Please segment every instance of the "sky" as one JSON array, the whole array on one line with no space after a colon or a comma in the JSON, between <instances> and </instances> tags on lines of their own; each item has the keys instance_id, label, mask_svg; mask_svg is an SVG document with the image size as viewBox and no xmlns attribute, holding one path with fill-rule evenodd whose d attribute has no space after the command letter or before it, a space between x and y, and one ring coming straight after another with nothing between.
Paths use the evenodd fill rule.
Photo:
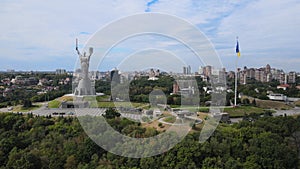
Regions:
<instances>
[{"instance_id":1,"label":"sky","mask_svg":"<svg viewBox=\"0 0 300 169\"><path fill-rule=\"evenodd\" d=\"M79 38L79 47L81 51L87 43L100 31L111 23L125 17L137 14L160 13L171 15L182 19L197 27L211 43L215 49L223 66L228 70L234 70L237 57L235 53L236 39L238 35L241 56L238 60L238 67L262 67L269 63L273 67L287 71L295 71L300 72L300 37L300 0L274 0L270 1L262 0L226 0L222 1L216 0L132 0L125 1L121 0L94 0L76 1L66 0L62 1L56 0L49 1L33 0L0 0L0 60L0 70L14 69L19 70L54 70L58 68L73 70L77 67L78 56L75 50L75 39ZM174 39L158 38L154 35L141 37L134 37L116 46L98 68L102 72L119 66L123 59L139 50L155 48L155 52L151 52L146 55L140 52L141 57L151 57L151 53L156 53L160 50L167 55L178 49L174 43L178 44ZM186 60L186 64L191 66L193 72L198 70L199 65L204 67L205 63L195 62L191 60ZM188 56L180 55L183 60ZM126 26L119 29L127 29ZM101 48L101 46L94 47Z\"/></svg>"}]
</instances>

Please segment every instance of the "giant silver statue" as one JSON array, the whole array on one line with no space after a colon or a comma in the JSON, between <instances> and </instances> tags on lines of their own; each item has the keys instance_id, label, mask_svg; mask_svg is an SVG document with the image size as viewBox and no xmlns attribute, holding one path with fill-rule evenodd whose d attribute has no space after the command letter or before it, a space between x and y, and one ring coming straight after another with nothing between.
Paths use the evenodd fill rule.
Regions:
<instances>
[{"instance_id":1,"label":"giant silver statue","mask_svg":"<svg viewBox=\"0 0 300 169\"><path fill-rule=\"evenodd\" d=\"M81 72L80 79L78 85L75 89L75 95L83 96L84 95L95 95L95 89L92 85L91 81L89 77L89 64L90 58L93 52L93 48L90 47L89 50L89 54L88 54L85 52L84 51L82 55L78 49L78 41L76 38L76 50L79 56L81 65Z\"/></svg>"}]
</instances>

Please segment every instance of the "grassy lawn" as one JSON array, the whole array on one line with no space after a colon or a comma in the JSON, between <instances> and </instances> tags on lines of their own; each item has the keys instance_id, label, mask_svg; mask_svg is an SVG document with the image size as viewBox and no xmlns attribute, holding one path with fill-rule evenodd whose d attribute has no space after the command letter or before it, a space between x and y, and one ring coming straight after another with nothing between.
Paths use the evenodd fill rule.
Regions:
<instances>
[{"instance_id":1,"label":"grassy lawn","mask_svg":"<svg viewBox=\"0 0 300 169\"><path fill-rule=\"evenodd\" d=\"M174 116L168 116L170 117L166 117L162 120L169 123L174 123L176 121L176 117Z\"/></svg>"},{"instance_id":2,"label":"grassy lawn","mask_svg":"<svg viewBox=\"0 0 300 169\"><path fill-rule=\"evenodd\" d=\"M151 120L149 117L143 116L142 119L143 122L150 122Z\"/></svg>"},{"instance_id":3,"label":"grassy lawn","mask_svg":"<svg viewBox=\"0 0 300 169\"><path fill-rule=\"evenodd\" d=\"M69 101L73 101L73 96L63 96L58 98L54 100L53 100L48 103L48 108L59 108L62 102Z\"/></svg>"},{"instance_id":4,"label":"grassy lawn","mask_svg":"<svg viewBox=\"0 0 300 169\"><path fill-rule=\"evenodd\" d=\"M210 108L208 107L200 107L198 111L201 112L208 113Z\"/></svg>"},{"instance_id":5,"label":"grassy lawn","mask_svg":"<svg viewBox=\"0 0 300 169\"><path fill-rule=\"evenodd\" d=\"M179 105L170 105L171 108L177 109L181 109L188 110L192 112L196 112L199 111L200 106L199 108L199 106L195 106L181 105L183 106Z\"/></svg>"},{"instance_id":6,"label":"grassy lawn","mask_svg":"<svg viewBox=\"0 0 300 169\"><path fill-rule=\"evenodd\" d=\"M205 125L205 121L206 121L208 117L209 119L208 113L198 112L197 115L197 117L201 119L202 121L203 122L199 124L195 124L195 126L191 131L191 132L200 131L201 131L204 125Z\"/></svg>"},{"instance_id":7,"label":"grassy lawn","mask_svg":"<svg viewBox=\"0 0 300 169\"><path fill-rule=\"evenodd\" d=\"M300 107L300 100L298 102L297 100L294 104L296 105L294 106Z\"/></svg>"},{"instance_id":8,"label":"grassy lawn","mask_svg":"<svg viewBox=\"0 0 300 169\"><path fill-rule=\"evenodd\" d=\"M35 105L33 105L33 106L28 108L24 108L22 105L14 106L12 111L15 112L27 112L35 110L41 107L41 105L39 104Z\"/></svg>"},{"instance_id":9,"label":"grassy lawn","mask_svg":"<svg viewBox=\"0 0 300 169\"><path fill-rule=\"evenodd\" d=\"M148 105L145 103L140 103L128 102L116 102L116 106L120 107L118 106L125 107L129 107L132 105L134 107L140 107ZM103 108L115 107L115 103L113 102L98 102L98 107L105 107ZM131 105L130 104L131 103Z\"/></svg>"},{"instance_id":10,"label":"grassy lawn","mask_svg":"<svg viewBox=\"0 0 300 169\"><path fill-rule=\"evenodd\" d=\"M56 99L62 102L65 101L73 101L73 96L63 96L59 98Z\"/></svg>"},{"instance_id":11,"label":"grassy lawn","mask_svg":"<svg viewBox=\"0 0 300 169\"><path fill-rule=\"evenodd\" d=\"M256 103L257 107L263 108L266 109L271 109L284 110L288 110L292 108L292 106L288 105L283 102L275 101L266 100L262 100L256 99Z\"/></svg>"},{"instance_id":12,"label":"grassy lawn","mask_svg":"<svg viewBox=\"0 0 300 169\"><path fill-rule=\"evenodd\" d=\"M256 106L261 108L268 109L286 110L288 110L292 108L294 108L290 105L288 105L283 102L279 101L265 100L255 99L256 103ZM244 98L248 98L250 101L251 103L253 100L253 98L250 98L246 96L242 97ZM299 101L299 105L300 107L300 103Z\"/></svg>"},{"instance_id":13,"label":"grassy lawn","mask_svg":"<svg viewBox=\"0 0 300 169\"><path fill-rule=\"evenodd\" d=\"M85 101L96 101L96 96L84 96L83 99Z\"/></svg>"},{"instance_id":14,"label":"grassy lawn","mask_svg":"<svg viewBox=\"0 0 300 169\"><path fill-rule=\"evenodd\" d=\"M246 114L253 114L251 113L261 114L265 112L263 108L256 107L250 106L242 106L240 107L225 108L224 111L225 112L229 113L230 117L242 117Z\"/></svg>"},{"instance_id":15,"label":"grassy lawn","mask_svg":"<svg viewBox=\"0 0 300 169\"><path fill-rule=\"evenodd\" d=\"M161 123L157 121L159 120L154 120L156 121L152 121L148 123L142 123L142 127L145 128L153 128L160 132L164 132L166 130L170 127L170 125L164 124L163 123L161 128L159 125Z\"/></svg>"},{"instance_id":16,"label":"grassy lawn","mask_svg":"<svg viewBox=\"0 0 300 169\"><path fill-rule=\"evenodd\" d=\"M208 113L198 112L197 115L197 117L203 120L204 120L208 117Z\"/></svg>"},{"instance_id":17,"label":"grassy lawn","mask_svg":"<svg viewBox=\"0 0 300 169\"><path fill-rule=\"evenodd\" d=\"M48 103L48 108L59 108L60 104L61 106L61 101L57 100L53 100Z\"/></svg>"},{"instance_id":18,"label":"grassy lawn","mask_svg":"<svg viewBox=\"0 0 300 169\"><path fill-rule=\"evenodd\" d=\"M104 101L109 101L110 100L110 96L108 95L104 95L102 96L96 96L96 100L99 102Z\"/></svg>"},{"instance_id":19,"label":"grassy lawn","mask_svg":"<svg viewBox=\"0 0 300 169\"><path fill-rule=\"evenodd\" d=\"M181 106L179 105L170 105L171 108L179 108Z\"/></svg>"},{"instance_id":20,"label":"grassy lawn","mask_svg":"<svg viewBox=\"0 0 300 169\"><path fill-rule=\"evenodd\" d=\"M105 108L115 107L115 103L114 102L104 101L97 102L96 99L96 97L92 96L87 96L82 100L87 101L90 103L90 107L94 107ZM62 97L58 98L49 102L48 104L48 108L59 108L62 102L65 101L73 101L73 97ZM125 102L116 102L116 105L119 107L130 107L130 103L131 103L133 107L137 108L140 107L147 108L148 104L147 103L143 103ZM106 96L105 97L103 96L104 100Z\"/></svg>"},{"instance_id":21,"label":"grassy lawn","mask_svg":"<svg viewBox=\"0 0 300 169\"><path fill-rule=\"evenodd\" d=\"M89 102L90 105L88 105L92 108L97 108L98 107L98 103L96 99L96 96L85 96L83 99L83 101L85 101Z\"/></svg>"}]
</instances>

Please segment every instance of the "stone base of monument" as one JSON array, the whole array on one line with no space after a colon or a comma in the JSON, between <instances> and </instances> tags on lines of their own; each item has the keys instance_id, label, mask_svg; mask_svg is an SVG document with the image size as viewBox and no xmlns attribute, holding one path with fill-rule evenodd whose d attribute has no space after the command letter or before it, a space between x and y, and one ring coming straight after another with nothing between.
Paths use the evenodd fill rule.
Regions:
<instances>
[{"instance_id":1,"label":"stone base of monument","mask_svg":"<svg viewBox=\"0 0 300 169\"><path fill-rule=\"evenodd\" d=\"M66 101L61 103L61 108L89 108L89 102L85 101Z\"/></svg>"},{"instance_id":2,"label":"stone base of monument","mask_svg":"<svg viewBox=\"0 0 300 169\"><path fill-rule=\"evenodd\" d=\"M228 113L224 112L223 113L209 114L210 116L216 119L219 119L221 121L219 122L224 122L225 123L230 121L230 117Z\"/></svg>"},{"instance_id":3,"label":"stone base of monument","mask_svg":"<svg viewBox=\"0 0 300 169\"><path fill-rule=\"evenodd\" d=\"M74 94L77 96L93 95L96 95L94 84L95 83L92 83L90 79L86 78L85 79L81 79L78 84L78 85L75 89L75 90Z\"/></svg>"}]
</instances>

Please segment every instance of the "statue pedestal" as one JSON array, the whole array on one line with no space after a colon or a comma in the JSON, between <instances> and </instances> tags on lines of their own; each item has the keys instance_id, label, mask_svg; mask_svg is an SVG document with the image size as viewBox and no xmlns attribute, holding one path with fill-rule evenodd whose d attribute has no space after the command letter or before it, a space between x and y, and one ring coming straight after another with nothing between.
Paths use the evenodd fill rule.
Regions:
<instances>
[{"instance_id":1,"label":"statue pedestal","mask_svg":"<svg viewBox=\"0 0 300 169\"><path fill-rule=\"evenodd\" d=\"M74 94L79 96L88 95L94 95L96 94L95 91L94 85L92 85L91 80L88 78L84 78L80 80L77 87L75 88L75 92Z\"/></svg>"}]
</instances>

